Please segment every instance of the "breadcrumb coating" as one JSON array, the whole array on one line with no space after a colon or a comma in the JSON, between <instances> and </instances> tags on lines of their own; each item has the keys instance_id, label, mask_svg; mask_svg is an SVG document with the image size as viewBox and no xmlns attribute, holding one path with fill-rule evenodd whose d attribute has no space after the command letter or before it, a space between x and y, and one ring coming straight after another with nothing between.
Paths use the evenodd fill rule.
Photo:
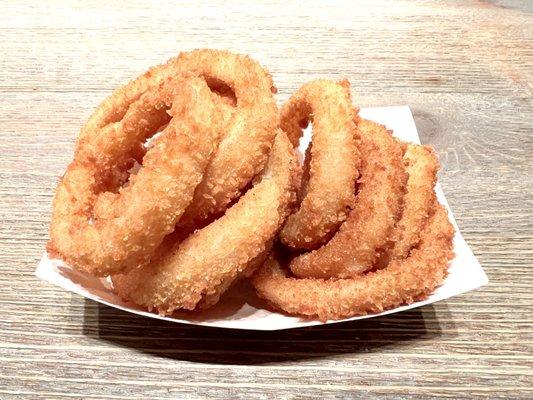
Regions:
<instances>
[{"instance_id":1,"label":"breadcrumb coating","mask_svg":"<svg viewBox=\"0 0 533 400\"><path fill-rule=\"evenodd\" d=\"M203 77L210 81L222 82L235 92L236 104L220 144L206 170L204 178L197 188L192 202L179 222L178 229L190 229L225 210L231 201L239 197L250 182L264 167L273 144L279 124L278 108L273 97L274 86L270 74L255 61L248 57L224 51L206 50L198 50L181 54L170 63L176 64L181 71Z\"/></svg>"},{"instance_id":2,"label":"breadcrumb coating","mask_svg":"<svg viewBox=\"0 0 533 400\"><path fill-rule=\"evenodd\" d=\"M153 258L164 238L174 230L179 220L183 231L192 231L198 223L220 213L248 187L251 181L265 166L279 123L278 111L272 94L276 91L269 73L249 57L224 51L203 49L184 53L162 65L154 67L126 85L116 90L98 106L82 129L77 141L74 158L56 192L48 249L51 254L78 268L100 276L116 273L145 264ZM143 143L166 124L163 134L146 150ZM188 80L204 86L203 90L196 89L187 94ZM136 162L142 165L138 173L130 175L129 170ZM180 81L171 87L170 81Z\"/></svg>"},{"instance_id":3,"label":"breadcrumb coating","mask_svg":"<svg viewBox=\"0 0 533 400\"><path fill-rule=\"evenodd\" d=\"M82 136L78 142L75 157L57 187L54 202L48 249L51 254L61 258L72 266L91 273L96 276L104 276L146 263L166 235L170 233L192 199L196 187L201 180L221 134L220 120L213 94L203 79L178 77L168 79L157 87L147 91L134 102L120 121L108 124L93 136ZM163 133L146 153L143 159L143 166L127 187L116 188L117 181L110 172L127 172L128 162L147 138L156 133L161 124L167 121L167 109L171 118ZM100 218L92 220L93 209L100 193L118 190L121 204L128 204L121 211L107 213L113 218Z\"/></svg>"},{"instance_id":4,"label":"breadcrumb coating","mask_svg":"<svg viewBox=\"0 0 533 400\"><path fill-rule=\"evenodd\" d=\"M378 257L380 248L387 244L393 229L401 213L407 176L402 158L404 149L384 126L368 120L360 120L358 127L361 137L361 145L362 162L358 193L355 200L355 205L344 222L331 240L316 250L295 257L290 264L291 271L298 277L329 278L344 278L356 276L372 268Z\"/></svg>"},{"instance_id":5,"label":"breadcrumb coating","mask_svg":"<svg viewBox=\"0 0 533 400\"><path fill-rule=\"evenodd\" d=\"M401 218L394 229L391 240L391 246L390 250L385 252L385 265L393 259L402 259L408 256L411 249L415 247L420 240L421 233L429 218L435 199L434 187L436 183L439 164L435 153L430 147L414 144L408 144L404 156L408 177L406 193L404 199L404 205Z\"/></svg>"},{"instance_id":6,"label":"breadcrumb coating","mask_svg":"<svg viewBox=\"0 0 533 400\"><path fill-rule=\"evenodd\" d=\"M147 266L136 269L124 275L114 275L112 279L115 291L123 298L164 315L171 314L174 310L181 309L193 310L200 304L204 307L215 303L223 291L236 279L246 273L249 268L255 267L253 261L270 248L273 239L279 230L295 197L295 179L298 167L295 153L285 134L281 130L276 139L269 161L260 181L220 218L187 238L161 259Z\"/></svg>"},{"instance_id":7,"label":"breadcrumb coating","mask_svg":"<svg viewBox=\"0 0 533 400\"><path fill-rule=\"evenodd\" d=\"M281 109L281 128L286 132L294 146L298 146L302 133L302 125L306 125L310 119L313 124L313 140L310 152L311 159L306 161L306 176L302 199L298 210L289 216L280 234L280 240L285 244L295 249L314 249L328 240L335 232L344 220L355 199L355 183L358 176L358 168L360 159L357 144L359 136L355 123L355 111L351 103L349 82L345 81L338 83L333 81L320 79L305 84L295 93Z\"/></svg>"},{"instance_id":8,"label":"breadcrumb coating","mask_svg":"<svg viewBox=\"0 0 533 400\"><path fill-rule=\"evenodd\" d=\"M448 263L453 258L452 245L454 230L448 219L446 210L440 205L436 205L436 210L422 234L420 244L406 259L393 261L384 269L353 278L343 279L335 279L297 278L289 277L287 272L272 255L267 262L252 278L252 282L259 296L267 300L273 307L291 314L309 317L316 317L324 321L331 319L341 319L371 313L377 313L425 298L441 284L447 275Z\"/></svg>"}]
</instances>

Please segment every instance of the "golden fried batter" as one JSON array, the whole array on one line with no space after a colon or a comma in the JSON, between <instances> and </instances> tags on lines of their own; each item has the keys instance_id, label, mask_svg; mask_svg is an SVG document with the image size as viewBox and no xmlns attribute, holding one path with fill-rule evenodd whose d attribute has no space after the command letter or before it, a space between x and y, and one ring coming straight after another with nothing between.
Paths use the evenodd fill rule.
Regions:
<instances>
[{"instance_id":1,"label":"golden fried batter","mask_svg":"<svg viewBox=\"0 0 533 400\"><path fill-rule=\"evenodd\" d=\"M148 261L165 236L172 231L176 223L192 199L196 187L203 177L204 172L217 145L221 132L220 120L213 94L203 79L178 77L174 80L170 78L159 86L147 91L132 104L120 122L111 123L100 130L104 133L91 136L82 136L77 144L75 157L56 189L48 250L53 255L61 258L72 266L99 276L104 276L138 266ZM169 107L172 118L162 134L144 156L143 166L127 187L119 188L113 174L126 172L130 160L144 141L156 132L168 118L166 114ZM120 189L121 204L128 204L122 210L108 213L113 218L100 218L92 221L92 211L99 194Z\"/></svg>"},{"instance_id":2,"label":"golden fried batter","mask_svg":"<svg viewBox=\"0 0 533 400\"><path fill-rule=\"evenodd\" d=\"M330 241L318 249L295 257L290 264L291 271L298 277L331 278L344 278L356 276L370 269L377 259L379 250L387 244L395 224L400 216L407 177L402 159L403 155L402 146L396 142L384 126L367 120L361 120L358 126L361 136L361 153L363 157L359 182L359 188L354 209L350 211L347 219Z\"/></svg>"},{"instance_id":3,"label":"golden fried batter","mask_svg":"<svg viewBox=\"0 0 533 400\"><path fill-rule=\"evenodd\" d=\"M115 290L121 297L163 314L171 314L174 310L183 309L194 310L201 301L203 306L214 304L222 292L237 278L251 268L251 262L267 250L282 224L295 197L295 179L298 167L296 156L285 134L281 130L277 137L269 161L260 181L219 219L193 234L158 261L124 275L117 275L112 277Z\"/></svg>"},{"instance_id":4,"label":"golden fried batter","mask_svg":"<svg viewBox=\"0 0 533 400\"><path fill-rule=\"evenodd\" d=\"M434 187L436 182L436 176L439 166L436 156L433 150L429 147L415 144L408 144L404 157L408 175L407 188L404 200L404 205L402 215L395 228L391 240L391 248L386 254L386 264L393 259L401 259L407 257L411 249L417 245L420 239L421 232L426 224L432 209L435 199Z\"/></svg>"},{"instance_id":5,"label":"golden fried batter","mask_svg":"<svg viewBox=\"0 0 533 400\"><path fill-rule=\"evenodd\" d=\"M313 141L310 153L311 159L306 161L306 171L305 188L299 209L289 217L280 234L280 238L283 243L295 249L314 249L328 240L334 233L345 219L350 207L354 201L355 182L357 178L360 158L357 143L359 136L354 120L355 112L351 103L349 83L345 81L338 83L327 80L316 80L303 85L281 109L281 127L288 135L294 146L298 145L302 132L302 121L313 120Z\"/></svg>"},{"instance_id":6,"label":"golden fried batter","mask_svg":"<svg viewBox=\"0 0 533 400\"><path fill-rule=\"evenodd\" d=\"M263 267L251 278L259 296L265 299L276 308L292 314L310 317L317 317L324 321L330 319L341 319L371 313L376 313L425 298L439 286L447 275L448 263L453 256L452 245L454 230L448 219L446 210L438 204L436 210L422 234L420 245L406 259L393 261L384 269L354 278L344 279L323 279L309 278L303 279L288 277L286 272L280 265L275 257L271 257Z\"/></svg>"}]
</instances>

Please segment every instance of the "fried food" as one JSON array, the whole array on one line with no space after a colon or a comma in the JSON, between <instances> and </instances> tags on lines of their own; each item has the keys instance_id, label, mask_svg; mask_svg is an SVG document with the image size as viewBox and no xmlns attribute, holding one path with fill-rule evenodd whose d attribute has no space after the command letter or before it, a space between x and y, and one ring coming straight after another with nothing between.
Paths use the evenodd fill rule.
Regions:
<instances>
[{"instance_id":1,"label":"fried food","mask_svg":"<svg viewBox=\"0 0 533 400\"><path fill-rule=\"evenodd\" d=\"M433 150L427 146L423 146L414 144L408 144L404 157L408 175L407 187L404 199L404 205L402 215L393 231L390 247L384 254L383 259L380 261L381 265L387 265L392 259L402 259L408 256L409 252L417 245L420 240L421 233L427 222L433 206L435 202L435 197L434 188L436 181L439 164L435 154Z\"/></svg>"},{"instance_id":2,"label":"fried food","mask_svg":"<svg viewBox=\"0 0 533 400\"><path fill-rule=\"evenodd\" d=\"M166 235L172 232L179 220L182 227L176 236L182 237L196 228L196 223L221 212L249 185L252 179L264 167L278 126L277 108L272 95L274 88L269 74L254 61L247 57L223 51L199 50L185 53L163 65L155 67L115 92L98 107L82 130L77 142L75 158L57 191L49 252L75 266L99 276L117 273L149 262ZM181 166L189 160L166 143L168 138L157 139L153 148L146 149L143 142L165 125L163 137L178 124L192 126L182 134L191 144L180 138L174 139L191 154L193 167L201 161L196 172ZM183 76L201 83L206 87L187 96L176 92L177 102L183 110L174 110L175 118L171 119L167 112L169 81ZM155 174L168 156L176 166L172 175L167 173L166 180L178 179L170 185ZM143 164L138 174L130 176L128 171L135 161ZM167 201L175 188L180 188L179 193ZM201 136L211 132L215 136L205 139ZM209 91L206 83L211 84L216 92ZM180 179L188 182L188 186L180 186ZM152 190L158 183L164 187ZM121 188L129 179L128 188ZM168 146L173 150L166 155ZM233 107L232 94L236 99Z\"/></svg>"},{"instance_id":3,"label":"fried food","mask_svg":"<svg viewBox=\"0 0 533 400\"><path fill-rule=\"evenodd\" d=\"M355 205L338 231L328 242L318 249L295 257L289 264L293 275L304 278L344 278L357 276L371 269L378 258L380 249L387 244L393 229L401 214L407 176L402 158L404 153L402 147L382 125L366 120L360 120L358 127L361 137L360 143L362 156L361 175ZM330 176L337 172L329 171Z\"/></svg>"},{"instance_id":4,"label":"fried food","mask_svg":"<svg viewBox=\"0 0 533 400\"><path fill-rule=\"evenodd\" d=\"M295 153L285 134L281 130L276 139L269 161L260 181L219 219L193 234L173 249L160 260L152 264L112 278L115 291L122 297L163 315L170 314L177 309L194 310L201 302L203 307L216 303L221 294L235 279L244 274L256 258L268 250L287 214L290 205L295 199L295 179L298 167Z\"/></svg>"},{"instance_id":5,"label":"fried food","mask_svg":"<svg viewBox=\"0 0 533 400\"><path fill-rule=\"evenodd\" d=\"M235 109L225 134L205 173L204 178L197 188L192 202L179 222L178 229L185 229L193 227L224 211L230 202L239 197L252 179L263 169L274 140L279 123L279 117L273 94L276 90L269 73L256 62L248 57L223 51L198 50L187 53L183 53L170 63L176 64L179 70L205 77L210 85L227 96L229 91L234 91L236 102Z\"/></svg>"},{"instance_id":6,"label":"fried food","mask_svg":"<svg viewBox=\"0 0 533 400\"><path fill-rule=\"evenodd\" d=\"M74 157L55 192L48 253L78 269L99 277L110 276L116 293L123 299L165 316L177 310L200 310L216 304L222 295L237 279L251 279L259 295L283 312L326 320L378 312L423 298L433 291L444 280L452 253L453 230L445 210L437 204L434 190L438 162L432 149L395 140L384 126L359 118L358 109L351 104L349 81L316 80L304 85L278 112L273 95L276 91L269 73L249 57L218 50L193 50L151 69L113 93L96 108L77 138ZM313 122L313 140L307 149L303 166L299 165L294 147L298 146L304 127Z\"/></svg>"},{"instance_id":7,"label":"fried food","mask_svg":"<svg viewBox=\"0 0 533 400\"><path fill-rule=\"evenodd\" d=\"M306 160L305 189L301 191L302 199L298 210L289 216L280 234L280 240L285 244L295 249L313 249L327 241L346 218L347 213L355 198L355 182L358 176L359 154L357 143L359 136L355 123L355 112L351 103L349 82L345 81L338 83L327 80L316 80L303 85L282 108L280 121L281 127L287 134L294 146L298 146L302 133L302 126L306 126L310 120L313 124L313 144Z\"/></svg>"},{"instance_id":8,"label":"fried food","mask_svg":"<svg viewBox=\"0 0 533 400\"><path fill-rule=\"evenodd\" d=\"M213 94L203 79L190 77L168 78L156 87L148 90L134 101L119 121L111 122L90 135L83 133L78 141L74 159L57 187L54 202L48 251L73 266L97 276L104 276L147 263L166 235L170 233L192 199L194 191L201 180L221 134L220 117ZM92 210L100 194L117 191L114 197L121 197L121 203L129 205L118 211L109 211L113 218L98 218L93 220ZM157 132L160 125L169 124L142 158L143 166L126 187L122 187L129 168L145 140Z\"/></svg>"},{"instance_id":9,"label":"fried food","mask_svg":"<svg viewBox=\"0 0 533 400\"><path fill-rule=\"evenodd\" d=\"M343 279L327 279L307 278L303 279L290 277L273 255L251 280L259 296L265 299L275 308L296 315L319 318L320 320L339 319L379 312L423 299L433 292L435 288L441 284L447 275L447 266L453 255L452 244L454 230L448 219L446 210L437 204L434 212L422 234L419 246L413 250L408 258L393 261L384 269L353 278Z\"/></svg>"},{"instance_id":10,"label":"fried food","mask_svg":"<svg viewBox=\"0 0 533 400\"><path fill-rule=\"evenodd\" d=\"M179 223L179 228L191 230L197 225L220 213L247 188L252 178L260 172L265 164L274 139L279 122L278 110L273 95L276 91L269 73L255 61L246 56L220 50L200 49L182 53L164 64L152 68L126 85L114 91L94 112L80 134L79 141L88 136L92 136L99 130L121 119L129 108L146 90L164 81L168 77L185 74L204 78L212 90L219 95L226 110L223 114L227 124L219 149L212 158L202 181L197 188L190 206L185 212ZM136 159L140 162L143 155L143 149L139 147Z\"/></svg>"}]
</instances>

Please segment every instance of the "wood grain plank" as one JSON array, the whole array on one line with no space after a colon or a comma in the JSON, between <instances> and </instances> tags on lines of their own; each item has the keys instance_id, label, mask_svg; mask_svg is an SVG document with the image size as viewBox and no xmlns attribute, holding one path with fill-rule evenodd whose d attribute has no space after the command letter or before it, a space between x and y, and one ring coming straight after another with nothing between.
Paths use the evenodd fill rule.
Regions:
<instances>
[{"instance_id":1,"label":"wood grain plank","mask_svg":"<svg viewBox=\"0 0 533 400\"><path fill-rule=\"evenodd\" d=\"M251 398L332 399L532 398L533 376L533 274L532 177L533 168L533 34L532 3L527 1L370 1L325 3L311 0L303 7L295 2L203 2L88 1L77 3L61 1L36 2L7 0L0 4L0 94L0 307L0 398L168 399L173 398L247 399ZM246 53L257 59L271 71L279 91L277 99L280 104L303 83L315 77L350 78L354 100L360 106L410 104L423 143L434 145L443 166L439 178L462 232L491 279L486 287L431 306L372 320L284 332L244 332L201 328L149 320L91 302L35 279L33 272L46 243L53 188L71 157L76 134L92 110L112 90L153 65L193 47L219 47Z\"/></svg>"}]
</instances>

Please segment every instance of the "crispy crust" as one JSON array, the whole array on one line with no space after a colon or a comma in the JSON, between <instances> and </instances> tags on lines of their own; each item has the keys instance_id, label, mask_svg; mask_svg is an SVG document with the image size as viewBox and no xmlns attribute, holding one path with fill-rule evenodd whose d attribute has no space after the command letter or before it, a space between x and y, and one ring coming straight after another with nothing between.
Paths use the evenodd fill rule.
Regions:
<instances>
[{"instance_id":1,"label":"crispy crust","mask_svg":"<svg viewBox=\"0 0 533 400\"><path fill-rule=\"evenodd\" d=\"M115 290L120 296L162 314L171 314L174 310L183 309L194 310L200 303L203 307L214 304L225 289L236 279L246 273L248 269L254 268L254 260L268 249L282 224L295 197L295 179L298 167L295 153L284 133L280 131L276 139L270 159L260 181L220 218L206 227L194 233L161 259L148 266L137 269L126 274L112 277Z\"/></svg>"},{"instance_id":2,"label":"crispy crust","mask_svg":"<svg viewBox=\"0 0 533 400\"><path fill-rule=\"evenodd\" d=\"M289 217L280 234L281 241L288 246L297 249L313 249L327 241L334 233L345 219L349 209L354 201L355 182L358 176L359 156L357 145L359 135L354 122L355 112L351 104L349 83L345 81L338 83L327 80L316 80L302 86L281 109L281 128L286 132L294 146L296 147L302 134L302 121L306 122L311 118L313 125L313 143L311 151L311 160L305 163L308 167L307 177L304 181L305 187L299 209Z\"/></svg>"},{"instance_id":3,"label":"crispy crust","mask_svg":"<svg viewBox=\"0 0 533 400\"><path fill-rule=\"evenodd\" d=\"M275 91L270 75L256 62L245 56L217 50L197 50L181 54L163 65L154 67L128 84L116 90L97 107L80 133L75 152L75 159L58 186L48 248L49 252L76 267L100 276L119 272L148 262L165 236L180 222L181 231L192 231L197 223L221 212L247 187L252 179L264 166L273 142L278 124L277 108L271 92ZM199 82L205 80L215 86L221 96L214 96L209 90L209 105L200 91L188 97L178 94L182 110L174 110L175 118L171 120L167 112L170 99L161 92L168 92L169 80L185 80L185 77ZM145 140L168 122L165 132L176 130L176 124L191 124L196 131L192 133L185 130L176 148L164 134L147 153L142 145ZM129 176L128 171L135 160L144 165L136 176L131 175L128 188L120 189ZM169 183L159 178L162 166L173 164L176 168L167 172L167 181L180 175L176 181ZM216 133L216 143L207 138L204 131ZM189 160L182 153L187 151L192 162L189 168L182 165ZM166 148L171 148L171 157L165 157ZM158 183L162 189L153 192ZM131 193L140 193L138 200ZM133 232L125 232L127 226Z\"/></svg>"},{"instance_id":4,"label":"crispy crust","mask_svg":"<svg viewBox=\"0 0 533 400\"><path fill-rule=\"evenodd\" d=\"M48 249L50 253L63 259L71 265L98 276L103 276L137 266L147 262L166 234L170 233L191 200L196 187L201 180L221 133L220 120L213 94L203 79L179 77L175 79L169 78L158 87L149 90L132 103L121 121L106 125L97 135L80 137L74 159L56 189ZM145 139L154 134L160 126L168 120L166 114L169 107L172 118L164 131L144 157L143 166L128 187L122 188L117 196L122 198L121 203L129 205L120 212L109 212L114 218L101 218L91 221L93 208L100 193L117 190L118 175L126 173L130 162Z\"/></svg>"},{"instance_id":5,"label":"crispy crust","mask_svg":"<svg viewBox=\"0 0 533 400\"><path fill-rule=\"evenodd\" d=\"M112 95L117 109L125 108L151 84L161 81L164 77L183 74L202 77L208 82L211 88L221 95L219 107L223 110L224 120L226 124L225 133L205 172L204 177L196 189L193 200L179 221L176 229L191 232L198 226L221 213L235 199L239 197L250 182L264 167L274 139L279 122L278 110L272 94L275 90L270 74L256 62L247 56L235 54L227 51L202 49L183 53L164 64L153 68ZM111 107L107 98L90 119L87 125L93 127L100 126L112 117L102 110ZM119 117L121 113L117 113L114 118ZM234 94L235 99L229 99Z\"/></svg>"},{"instance_id":6,"label":"crispy crust","mask_svg":"<svg viewBox=\"0 0 533 400\"><path fill-rule=\"evenodd\" d=\"M371 313L376 313L425 298L438 286L442 283L447 275L448 263L453 256L452 245L454 230L448 219L446 210L437 204L435 212L422 234L420 245L407 259L393 261L384 269L354 278L344 279L318 279L312 278L302 279L289 277L273 255L267 262L253 277L252 282L259 296L265 299L273 306L290 314L312 317L317 317L322 320L346 318Z\"/></svg>"},{"instance_id":7,"label":"crispy crust","mask_svg":"<svg viewBox=\"0 0 533 400\"><path fill-rule=\"evenodd\" d=\"M384 126L361 119L351 104L349 83L317 80L304 85L282 108L281 121L272 95L275 91L270 74L248 57L217 50L193 50L154 68L117 90L99 105L79 134L73 160L57 187L47 251L73 266L96 276L112 275L115 292L123 298L166 316L179 309L193 310L211 307L237 278L251 277L259 295L286 313L328 320L383 311L425 297L444 281L452 254L453 228L443 207L437 204L434 191L438 162L431 149L418 145L408 145L393 138ZM303 166L298 165L293 147L297 146L304 127L311 120L314 125L314 137ZM292 260L280 263L281 246L271 251L277 238L291 250ZM295 256L294 250L309 252Z\"/></svg>"},{"instance_id":8,"label":"crispy crust","mask_svg":"<svg viewBox=\"0 0 533 400\"><path fill-rule=\"evenodd\" d=\"M402 215L395 228L392 237L392 247L386 257L387 259L386 264L393 259L402 259L408 256L409 252L413 248L419 243L422 231L428 221L435 198L434 188L439 165L437 158L434 152L430 147L414 144L408 144L404 157L408 175L407 188L404 200L404 205Z\"/></svg>"},{"instance_id":9,"label":"crispy crust","mask_svg":"<svg viewBox=\"0 0 533 400\"><path fill-rule=\"evenodd\" d=\"M359 182L359 188L354 207L350 212L347 219L330 241L318 249L295 257L290 264L291 271L298 277L329 278L344 278L356 276L370 269L377 260L380 249L388 243L393 228L400 216L407 177L403 160L403 148L382 125L362 119L358 125L361 136L361 153L363 157Z\"/></svg>"},{"instance_id":10,"label":"crispy crust","mask_svg":"<svg viewBox=\"0 0 533 400\"><path fill-rule=\"evenodd\" d=\"M204 178L197 188L192 202L179 222L178 229L190 229L223 211L234 199L238 198L251 181L264 167L273 143L279 123L278 109L273 98L274 87L270 74L256 62L248 57L224 51L210 50L198 50L181 54L170 63L176 64L181 71L204 77L210 81L222 82L234 91L236 99L235 111L228 123L226 133L206 170Z\"/></svg>"}]
</instances>

